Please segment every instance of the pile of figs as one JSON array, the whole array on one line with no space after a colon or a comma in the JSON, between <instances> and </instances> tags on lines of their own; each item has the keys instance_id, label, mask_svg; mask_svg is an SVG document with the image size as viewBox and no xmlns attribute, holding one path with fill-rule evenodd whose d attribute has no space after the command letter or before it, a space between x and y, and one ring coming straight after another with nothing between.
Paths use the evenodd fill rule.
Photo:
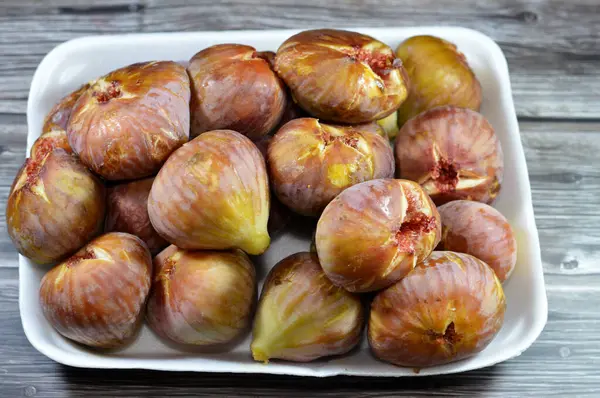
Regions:
<instances>
[{"instance_id":1,"label":"pile of figs","mask_svg":"<svg viewBox=\"0 0 600 398\"><path fill-rule=\"evenodd\" d=\"M76 343L95 348L121 348L132 342L144 321L163 340L181 345L224 346L252 333L250 348L255 361L283 360L303 362L350 352L366 338L374 356L398 366L417 368L443 364L476 355L490 343L502 327L506 305L502 283L509 278L516 264L517 242L506 218L491 206L500 191L503 178L503 152L493 127L479 111L483 91L467 60L454 44L433 36L410 37L395 50L370 36L348 31L321 29L301 32L287 39L275 53L240 44L216 45L197 52L186 65L171 61L152 61L125 66L87 83L61 100L46 117L42 132L11 187L6 214L9 235L20 254L48 268L39 291L42 314L57 332ZM259 295L256 261L281 231L311 218L315 228L313 245L272 265Z\"/></svg>"}]
</instances>

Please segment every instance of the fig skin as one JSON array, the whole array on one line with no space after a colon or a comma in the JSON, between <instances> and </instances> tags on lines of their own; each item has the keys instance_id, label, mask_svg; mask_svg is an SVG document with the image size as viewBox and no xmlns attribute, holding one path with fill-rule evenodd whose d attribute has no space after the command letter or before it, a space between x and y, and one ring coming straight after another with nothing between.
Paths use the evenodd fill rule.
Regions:
<instances>
[{"instance_id":1,"label":"fig skin","mask_svg":"<svg viewBox=\"0 0 600 398\"><path fill-rule=\"evenodd\" d=\"M268 163L272 187L278 198L282 203L297 213L308 216L318 216L329 202L346 188L361 182L373 179L394 177L393 152L381 128L375 123L351 126L324 124L313 118L302 118L290 121L276 133L268 148Z\"/></svg>"},{"instance_id":2,"label":"fig skin","mask_svg":"<svg viewBox=\"0 0 600 398\"><path fill-rule=\"evenodd\" d=\"M32 145L30 152L30 157L34 159L42 159L49 153L56 149L61 149L71 155L73 151L68 142L66 131L57 125L52 125L51 129L41 134Z\"/></svg>"},{"instance_id":3,"label":"fig skin","mask_svg":"<svg viewBox=\"0 0 600 398\"><path fill-rule=\"evenodd\" d=\"M151 292L148 303L147 316L148 325L160 336L177 343L203 346L227 343L241 334L248 327L256 292L256 281L254 267L247 255L240 250L224 251L185 251L171 245L160 253L154 260L154 272Z\"/></svg>"},{"instance_id":4,"label":"fig skin","mask_svg":"<svg viewBox=\"0 0 600 398\"><path fill-rule=\"evenodd\" d=\"M374 291L387 287L405 276L420 262L426 259L439 242L441 234L441 226L440 217L433 203L419 185L409 180L378 179L361 183L347 189L335 198L324 210L317 224L315 243L319 259L325 273L334 284L352 292L365 292Z\"/></svg>"},{"instance_id":5,"label":"fig skin","mask_svg":"<svg viewBox=\"0 0 600 398\"><path fill-rule=\"evenodd\" d=\"M396 59L391 48L370 36L343 30L320 29L303 31L289 38L279 47L275 59L275 70L288 86L297 102L301 107L314 117L341 123L355 124L368 122L383 118L397 110L408 94L408 77L400 60Z\"/></svg>"},{"instance_id":6,"label":"fig skin","mask_svg":"<svg viewBox=\"0 0 600 398\"><path fill-rule=\"evenodd\" d=\"M99 348L115 348L124 346L135 336L143 320L146 300L150 289L152 270L152 261L150 253L141 239L127 233L110 233L101 236L90 242L74 255L48 272L42 280L40 288L40 300L42 312L52 327L65 337L87 346Z\"/></svg>"},{"instance_id":7,"label":"fig skin","mask_svg":"<svg viewBox=\"0 0 600 398\"><path fill-rule=\"evenodd\" d=\"M57 103L45 117L42 129L42 134L55 130L66 131L69 119L73 108L80 96L89 88L89 84L86 83L64 97Z\"/></svg>"},{"instance_id":8,"label":"fig skin","mask_svg":"<svg viewBox=\"0 0 600 398\"><path fill-rule=\"evenodd\" d=\"M91 83L89 87L76 102L69 120L67 131L69 143L85 165L99 175L108 180L138 179L155 174L173 151L189 140L189 112L190 88L189 79L184 67L172 61L159 61L133 64L116 70Z\"/></svg>"},{"instance_id":9,"label":"fig skin","mask_svg":"<svg viewBox=\"0 0 600 398\"><path fill-rule=\"evenodd\" d=\"M321 269L316 254L304 252L292 255L280 261L270 272L264 284L255 319L251 347L253 358L257 361L267 362L273 358L299 362L308 362L324 356L340 355L349 351L359 343L364 320L363 307L358 297L332 284Z\"/></svg>"},{"instance_id":10,"label":"fig skin","mask_svg":"<svg viewBox=\"0 0 600 398\"><path fill-rule=\"evenodd\" d=\"M271 191L270 200L270 207L268 223L268 232L271 237L273 237L281 232L288 224L292 216L292 212L278 200L276 196ZM273 137L269 135L267 135L254 142L266 163L267 161L267 153L268 147ZM267 165L267 172L268 170L268 163Z\"/></svg>"},{"instance_id":11,"label":"fig skin","mask_svg":"<svg viewBox=\"0 0 600 398\"><path fill-rule=\"evenodd\" d=\"M517 259L517 243L510 225L507 220L499 211L488 205L472 201L458 200L448 203L438 208L442 222L442 235L438 250L446 250L469 254L483 261L492 268L501 282L506 281L513 272Z\"/></svg>"},{"instance_id":12,"label":"fig skin","mask_svg":"<svg viewBox=\"0 0 600 398\"><path fill-rule=\"evenodd\" d=\"M420 114L405 124L399 132L395 142L396 173L398 177L418 182L438 206L453 200L471 200L491 204L497 196L502 184L504 167L502 147L491 125L483 115L469 109L448 106L435 108Z\"/></svg>"},{"instance_id":13,"label":"fig skin","mask_svg":"<svg viewBox=\"0 0 600 398\"><path fill-rule=\"evenodd\" d=\"M412 37L400 44L396 51L396 56L401 59L411 83L408 98L403 102L398 111L399 127L410 119L420 113L439 106L451 105L479 111L482 100L482 92L480 83L467 62L465 57L454 44L437 37L424 35Z\"/></svg>"},{"instance_id":14,"label":"fig skin","mask_svg":"<svg viewBox=\"0 0 600 398\"><path fill-rule=\"evenodd\" d=\"M148 198L154 179L154 177L130 182L116 185L107 189L107 208L106 219L104 227L104 232L125 232L137 236L143 240L148 247L153 256L169 245L168 242L159 235L154 229L150 221L147 208Z\"/></svg>"},{"instance_id":15,"label":"fig skin","mask_svg":"<svg viewBox=\"0 0 600 398\"><path fill-rule=\"evenodd\" d=\"M435 251L404 278L377 295L372 303L368 331L368 339L372 352L380 359L399 366L419 368L444 364L470 357L483 350L492 340L502 327L506 305L504 293L500 282L490 267L480 260L467 254Z\"/></svg>"},{"instance_id":16,"label":"fig skin","mask_svg":"<svg viewBox=\"0 0 600 398\"><path fill-rule=\"evenodd\" d=\"M14 180L7 202L6 215L8 233L19 253L39 264L46 264L61 260L72 254L101 232L105 213L105 188L101 181L96 177L74 156L59 148L51 151L42 156L38 153L37 157L27 159Z\"/></svg>"},{"instance_id":17,"label":"fig skin","mask_svg":"<svg viewBox=\"0 0 600 398\"><path fill-rule=\"evenodd\" d=\"M152 225L163 238L182 249L218 250L239 248L253 255L263 254L271 242L267 231L270 203L268 180L264 159L256 146L245 136L230 130L214 130L200 135L173 153L155 178L148 201L148 211Z\"/></svg>"},{"instance_id":18,"label":"fig skin","mask_svg":"<svg viewBox=\"0 0 600 398\"><path fill-rule=\"evenodd\" d=\"M399 131L398 122L398 117L397 112L395 112L384 118L377 121L377 124L382 128L386 135L389 140L394 140L397 135Z\"/></svg>"},{"instance_id":19,"label":"fig skin","mask_svg":"<svg viewBox=\"0 0 600 398\"><path fill-rule=\"evenodd\" d=\"M66 132L67 125L71 114L72 109L79 97L89 88L89 84L84 84L78 89L64 97L59 101L45 117L41 135L33 144L30 153L30 158L40 158L55 149L60 148L64 149L69 154L73 152L69 144Z\"/></svg>"},{"instance_id":20,"label":"fig skin","mask_svg":"<svg viewBox=\"0 0 600 398\"><path fill-rule=\"evenodd\" d=\"M271 52L258 52L251 46L235 44L222 44L206 48L193 56L187 69L191 80L193 94L191 104L192 123L191 130L192 136L196 136L204 132L219 129L231 129L256 140L273 130L278 124L286 108L287 97L283 83L272 69L272 60L275 55Z\"/></svg>"}]
</instances>

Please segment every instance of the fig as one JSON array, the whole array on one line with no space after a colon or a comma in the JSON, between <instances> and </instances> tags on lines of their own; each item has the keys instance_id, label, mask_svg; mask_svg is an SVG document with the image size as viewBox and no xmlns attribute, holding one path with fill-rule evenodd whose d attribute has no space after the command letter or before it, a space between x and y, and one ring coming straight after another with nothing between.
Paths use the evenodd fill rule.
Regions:
<instances>
[{"instance_id":1,"label":"fig","mask_svg":"<svg viewBox=\"0 0 600 398\"><path fill-rule=\"evenodd\" d=\"M150 253L141 239L127 233L109 233L95 239L83 247L74 255L48 272L41 281L40 292L40 300L42 312L52 327L65 337L84 345L99 348L115 348L123 346L132 340L143 320L146 300L150 288L152 272L152 261Z\"/></svg>"},{"instance_id":2,"label":"fig","mask_svg":"<svg viewBox=\"0 0 600 398\"><path fill-rule=\"evenodd\" d=\"M333 198L348 187L367 180L394 176L394 163L392 149L387 140L381 136L384 131L375 123L351 126L324 124L313 118L302 118L290 121L277 132L268 147L268 163L272 187L277 196L282 203L299 214L311 216L317 216Z\"/></svg>"},{"instance_id":3,"label":"fig","mask_svg":"<svg viewBox=\"0 0 600 398\"><path fill-rule=\"evenodd\" d=\"M511 227L507 220L499 211L488 205L476 202L463 200L456 200L438 207L442 223L442 234L438 250L446 250L469 254L483 261L492 268L501 282L507 281L515 267L517 257L517 243Z\"/></svg>"},{"instance_id":4,"label":"fig","mask_svg":"<svg viewBox=\"0 0 600 398\"><path fill-rule=\"evenodd\" d=\"M139 179L156 173L170 154L188 140L190 114L189 110L190 90L189 80L185 68L177 63L169 61L137 63L116 70L90 83L90 87L80 96L73 108L67 128L67 135L69 143L85 165L107 180Z\"/></svg>"},{"instance_id":5,"label":"fig","mask_svg":"<svg viewBox=\"0 0 600 398\"><path fill-rule=\"evenodd\" d=\"M482 100L481 86L478 80L463 54L457 49L456 45L440 38L426 35L411 37L400 44L395 54L403 63L411 83L408 98L403 102L398 111L399 125L401 126L410 119L418 114L434 107L451 105L479 111Z\"/></svg>"},{"instance_id":6,"label":"fig","mask_svg":"<svg viewBox=\"0 0 600 398\"><path fill-rule=\"evenodd\" d=\"M204 49L192 57L188 69L192 86L191 114L192 120L191 132L193 137L207 131L222 129L231 129L247 136L253 140L258 139L272 130L278 125L286 107L286 94L284 85L272 68L273 53L262 53L250 46L235 44L221 44Z\"/></svg>"},{"instance_id":7,"label":"fig","mask_svg":"<svg viewBox=\"0 0 600 398\"><path fill-rule=\"evenodd\" d=\"M171 245L160 253L154 260L154 270L151 294L148 301L147 318L150 327L161 337L181 344L202 345L211 345L227 343L240 335L248 326L256 291L255 270L247 255L240 250L224 251L185 251Z\"/></svg>"},{"instance_id":8,"label":"fig","mask_svg":"<svg viewBox=\"0 0 600 398\"><path fill-rule=\"evenodd\" d=\"M439 242L441 233L441 225L440 218L435 206L429 197L418 184L408 180L378 179L356 184L342 192L325 208L317 224L315 242L319 259L324 271L333 283L352 292L369 292L387 287L402 278L429 255Z\"/></svg>"},{"instance_id":9,"label":"fig","mask_svg":"<svg viewBox=\"0 0 600 398\"><path fill-rule=\"evenodd\" d=\"M377 121L377 122L382 128L386 135L389 140L394 140L399 130L398 123L397 112L395 112L384 118Z\"/></svg>"},{"instance_id":10,"label":"fig","mask_svg":"<svg viewBox=\"0 0 600 398\"><path fill-rule=\"evenodd\" d=\"M431 197L437 206L453 200L466 199L490 204L494 201L500 190L503 177L504 164L502 147L491 125L483 115L469 109L449 106L435 108L419 114L404 125L399 132L395 142L396 174L401 178L418 182Z\"/></svg>"},{"instance_id":11,"label":"fig","mask_svg":"<svg viewBox=\"0 0 600 398\"><path fill-rule=\"evenodd\" d=\"M66 131L57 125L53 125L51 129L41 134L32 145L30 152L30 157L33 159L41 159L51 152L55 149L61 149L69 154L74 153L68 142Z\"/></svg>"},{"instance_id":12,"label":"fig","mask_svg":"<svg viewBox=\"0 0 600 398\"><path fill-rule=\"evenodd\" d=\"M392 49L383 43L369 36L350 31L327 29L319 29L300 32L286 40L278 49L275 59L275 70L288 86L298 104L312 116L335 122L353 124L368 122L383 118L396 111L408 95L408 78L400 60L395 58Z\"/></svg>"},{"instance_id":13,"label":"fig","mask_svg":"<svg viewBox=\"0 0 600 398\"><path fill-rule=\"evenodd\" d=\"M254 323L251 347L253 358L257 361L268 362L269 358L301 362L308 362L324 356L340 355L346 353L359 343L364 319L362 303L358 297L332 284L322 271L316 254L304 252L292 255L280 261L270 272L264 284Z\"/></svg>"},{"instance_id":14,"label":"fig","mask_svg":"<svg viewBox=\"0 0 600 398\"><path fill-rule=\"evenodd\" d=\"M377 295L372 303L368 331L368 340L372 351L379 359L400 366L419 368L444 364L470 357L483 350L492 340L502 327L506 305L504 293L500 282L490 267L475 257L460 253L435 251L426 260L416 266L406 277Z\"/></svg>"},{"instance_id":15,"label":"fig","mask_svg":"<svg viewBox=\"0 0 600 398\"><path fill-rule=\"evenodd\" d=\"M72 254L101 232L105 211L105 189L103 184L74 156L59 148L46 153L42 156L41 152L35 152L36 156L28 159L18 173L14 181L7 201L6 216L8 233L19 253L37 263L45 264L61 260Z\"/></svg>"},{"instance_id":16,"label":"fig","mask_svg":"<svg viewBox=\"0 0 600 398\"><path fill-rule=\"evenodd\" d=\"M270 206L268 180L265 163L258 148L245 136L230 130L214 130L200 135L180 148L171 155L156 177L148 201L148 211L152 225L163 238L182 249L196 249L217 250L240 248L249 254L256 255L263 253L271 243L267 227Z\"/></svg>"},{"instance_id":17,"label":"fig","mask_svg":"<svg viewBox=\"0 0 600 398\"><path fill-rule=\"evenodd\" d=\"M81 95L89 88L89 84L85 84L61 99L51 110L45 117L42 129L42 134L55 130L66 131L68 123L73 107Z\"/></svg>"},{"instance_id":18,"label":"fig","mask_svg":"<svg viewBox=\"0 0 600 398\"><path fill-rule=\"evenodd\" d=\"M124 183L112 186L107 189L107 210L104 228L104 232L126 232L137 236L143 240L150 250L151 254L155 255L168 245L168 242L159 235L154 229L149 219L147 206L148 198L154 179L153 177L145 179Z\"/></svg>"}]
</instances>

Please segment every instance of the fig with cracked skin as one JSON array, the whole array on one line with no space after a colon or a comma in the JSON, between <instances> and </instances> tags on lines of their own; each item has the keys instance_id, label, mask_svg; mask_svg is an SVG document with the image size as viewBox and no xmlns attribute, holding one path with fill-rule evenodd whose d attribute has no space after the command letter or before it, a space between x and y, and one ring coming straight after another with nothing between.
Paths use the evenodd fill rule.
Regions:
<instances>
[{"instance_id":1,"label":"fig with cracked skin","mask_svg":"<svg viewBox=\"0 0 600 398\"><path fill-rule=\"evenodd\" d=\"M492 268L501 282L507 281L515 267L517 258L517 243L510 225L507 220L499 211L488 205L476 202L463 200L456 200L443 205L438 208L442 223L442 235L438 250L447 250L469 254L483 261Z\"/></svg>"},{"instance_id":2,"label":"fig with cracked skin","mask_svg":"<svg viewBox=\"0 0 600 398\"><path fill-rule=\"evenodd\" d=\"M115 348L123 346L132 340L143 320L146 300L150 288L152 269L151 255L142 240L132 235L124 233L109 233L95 239L82 248L74 255L48 272L42 280L40 288L40 304L44 315L52 327L65 337L87 346L99 348Z\"/></svg>"},{"instance_id":3,"label":"fig with cracked skin","mask_svg":"<svg viewBox=\"0 0 600 398\"><path fill-rule=\"evenodd\" d=\"M434 107L450 105L467 108L479 111L482 100L481 86L465 57L454 44L437 37L425 35L411 37L399 45L396 51L396 56L401 59L411 82L408 97L401 105L398 112L400 126L416 115Z\"/></svg>"},{"instance_id":4,"label":"fig with cracked skin","mask_svg":"<svg viewBox=\"0 0 600 398\"><path fill-rule=\"evenodd\" d=\"M399 366L419 368L444 364L473 356L484 349L498 333L503 323L506 304L502 285L490 267L475 257L461 253L435 251L400 281L378 294L372 303L368 331L368 339L372 352L380 359Z\"/></svg>"},{"instance_id":5,"label":"fig with cracked skin","mask_svg":"<svg viewBox=\"0 0 600 398\"><path fill-rule=\"evenodd\" d=\"M343 289L333 285L322 271L316 254L303 252L292 255L280 261L270 272L265 282L259 303L254 323L251 347L253 358L257 361L268 362L270 358L301 362L308 362L321 357L344 354L359 343L364 319L363 308L359 298Z\"/></svg>"},{"instance_id":6,"label":"fig with cracked skin","mask_svg":"<svg viewBox=\"0 0 600 398\"><path fill-rule=\"evenodd\" d=\"M155 255L167 246L168 242L159 235L153 227L150 221L147 208L148 198L154 179L154 177L120 184L107 188L107 208L106 219L104 227L104 232L124 232L132 234L142 239L146 244L150 250L151 254Z\"/></svg>"},{"instance_id":7,"label":"fig with cracked skin","mask_svg":"<svg viewBox=\"0 0 600 398\"><path fill-rule=\"evenodd\" d=\"M191 132L194 137L204 132L219 129L231 129L247 136L252 140L256 140L272 131L279 123L286 108L287 99L284 85L272 68L274 54L270 52L258 52L251 46L235 44L221 44L204 49L192 57L188 69L192 86L191 115L192 119Z\"/></svg>"},{"instance_id":8,"label":"fig with cracked skin","mask_svg":"<svg viewBox=\"0 0 600 398\"><path fill-rule=\"evenodd\" d=\"M483 115L469 109L448 106L435 108L422 113L407 122L401 129L395 141L396 174L400 177L418 182L438 206L450 201L464 199L491 204L499 193L503 177L504 164L502 148L493 128Z\"/></svg>"},{"instance_id":9,"label":"fig with cracked skin","mask_svg":"<svg viewBox=\"0 0 600 398\"><path fill-rule=\"evenodd\" d=\"M74 156L59 148L55 149L47 147L35 152L35 157L28 158L15 178L7 201L6 216L8 233L19 253L37 263L46 264L61 260L72 254L101 232L105 211L105 188L101 181L95 176Z\"/></svg>"},{"instance_id":10,"label":"fig with cracked skin","mask_svg":"<svg viewBox=\"0 0 600 398\"><path fill-rule=\"evenodd\" d=\"M85 165L93 171L108 180L140 179L155 174L173 151L188 141L190 113L189 109L190 91L189 79L184 67L172 61L159 61L133 64L116 70L90 83L90 87L79 97L72 111L67 128L67 135L69 143Z\"/></svg>"},{"instance_id":11,"label":"fig with cracked skin","mask_svg":"<svg viewBox=\"0 0 600 398\"><path fill-rule=\"evenodd\" d=\"M314 117L335 122L355 124L368 122L383 118L397 110L408 94L408 78L400 60L395 57L392 49L383 43L367 35L343 30L320 29L304 31L289 38L279 47L275 59L275 70L288 86L299 105Z\"/></svg>"},{"instance_id":12,"label":"fig with cracked skin","mask_svg":"<svg viewBox=\"0 0 600 398\"><path fill-rule=\"evenodd\" d=\"M393 177L394 171L393 152L381 128L375 123L351 126L324 124L313 118L302 118L290 121L276 133L268 148L268 163L272 187L280 201L289 208L302 215L317 216L333 198L345 189L358 183L372 179Z\"/></svg>"},{"instance_id":13,"label":"fig with cracked skin","mask_svg":"<svg viewBox=\"0 0 600 398\"><path fill-rule=\"evenodd\" d=\"M254 267L247 255L240 250L224 251L185 251L171 245L160 253L154 260L154 273L151 293L148 301L147 318L150 327L160 336L177 343L203 346L227 343L239 336L248 326L256 293L256 284Z\"/></svg>"},{"instance_id":14,"label":"fig with cracked skin","mask_svg":"<svg viewBox=\"0 0 600 398\"><path fill-rule=\"evenodd\" d=\"M194 249L217 250L239 248L253 255L261 254L269 247L270 239L267 229L270 206L268 180L265 162L259 150L247 137L230 130L214 130L200 135L173 153L155 178L148 201L148 210L151 222L158 233L169 242L183 249Z\"/></svg>"},{"instance_id":15,"label":"fig with cracked skin","mask_svg":"<svg viewBox=\"0 0 600 398\"><path fill-rule=\"evenodd\" d=\"M419 263L429 256L440 240L441 230L440 218L435 206L427 194L414 182L406 180L386 179L377 179L352 186L341 193L325 208L317 224L315 240L318 256L324 271L333 283L352 292L366 292L378 290L389 286L406 275Z\"/></svg>"}]
</instances>

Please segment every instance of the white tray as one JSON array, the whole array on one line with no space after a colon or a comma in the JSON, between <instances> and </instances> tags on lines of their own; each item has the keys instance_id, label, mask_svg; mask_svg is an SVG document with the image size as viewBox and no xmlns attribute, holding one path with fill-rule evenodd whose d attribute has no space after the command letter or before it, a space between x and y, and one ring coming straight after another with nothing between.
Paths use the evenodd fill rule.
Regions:
<instances>
[{"instance_id":1,"label":"white tray","mask_svg":"<svg viewBox=\"0 0 600 398\"><path fill-rule=\"evenodd\" d=\"M405 38L418 34L433 34L454 42L466 56L482 85L484 97L482 111L495 128L504 149L505 171L504 184L495 206L506 216L516 232L518 243L518 259L515 272L505 286L508 305L503 328L491 344L476 357L450 364L420 370L419 376L459 372L484 367L518 356L533 343L543 329L547 319L547 306L538 236L533 213L528 174L512 98L507 63L499 47L487 36L469 29L444 27L421 27L417 28L384 28L352 29L376 37L394 48ZM354 375L369 376L416 376L412 369L396 367L376 360L370 353L364 338L360 348L345 356L304 364L274 361L266 365L252 361L249 351L250 335L226 353L204 353L193 350L185 352L163 345L145 325L134 344L119 352L109 353L93 352L66 340L53 330L43 317L38 300L39 284L48 267L36 266L21 255L20 260L20 312L25 333L32 345L43 354L58 362L76 367L97 368L142 368L159 370L282 374L312 376ZM28 105L28 150L39 135L44 116L59 99L85 82L119 67L144 60L186 60L202 48L219 43L240 43L252 45L261 50L276 50L280 44L298 30L276 30L272 31L238 31L142 34L80 38L61 44L49 53L37 68L30 90ZM304 226L300 232L288 233L275 239L270 249L257 261L258 275L264 278L269 268L286 255L309 249L310 229Z\"/></svg>"}]
</instances>

